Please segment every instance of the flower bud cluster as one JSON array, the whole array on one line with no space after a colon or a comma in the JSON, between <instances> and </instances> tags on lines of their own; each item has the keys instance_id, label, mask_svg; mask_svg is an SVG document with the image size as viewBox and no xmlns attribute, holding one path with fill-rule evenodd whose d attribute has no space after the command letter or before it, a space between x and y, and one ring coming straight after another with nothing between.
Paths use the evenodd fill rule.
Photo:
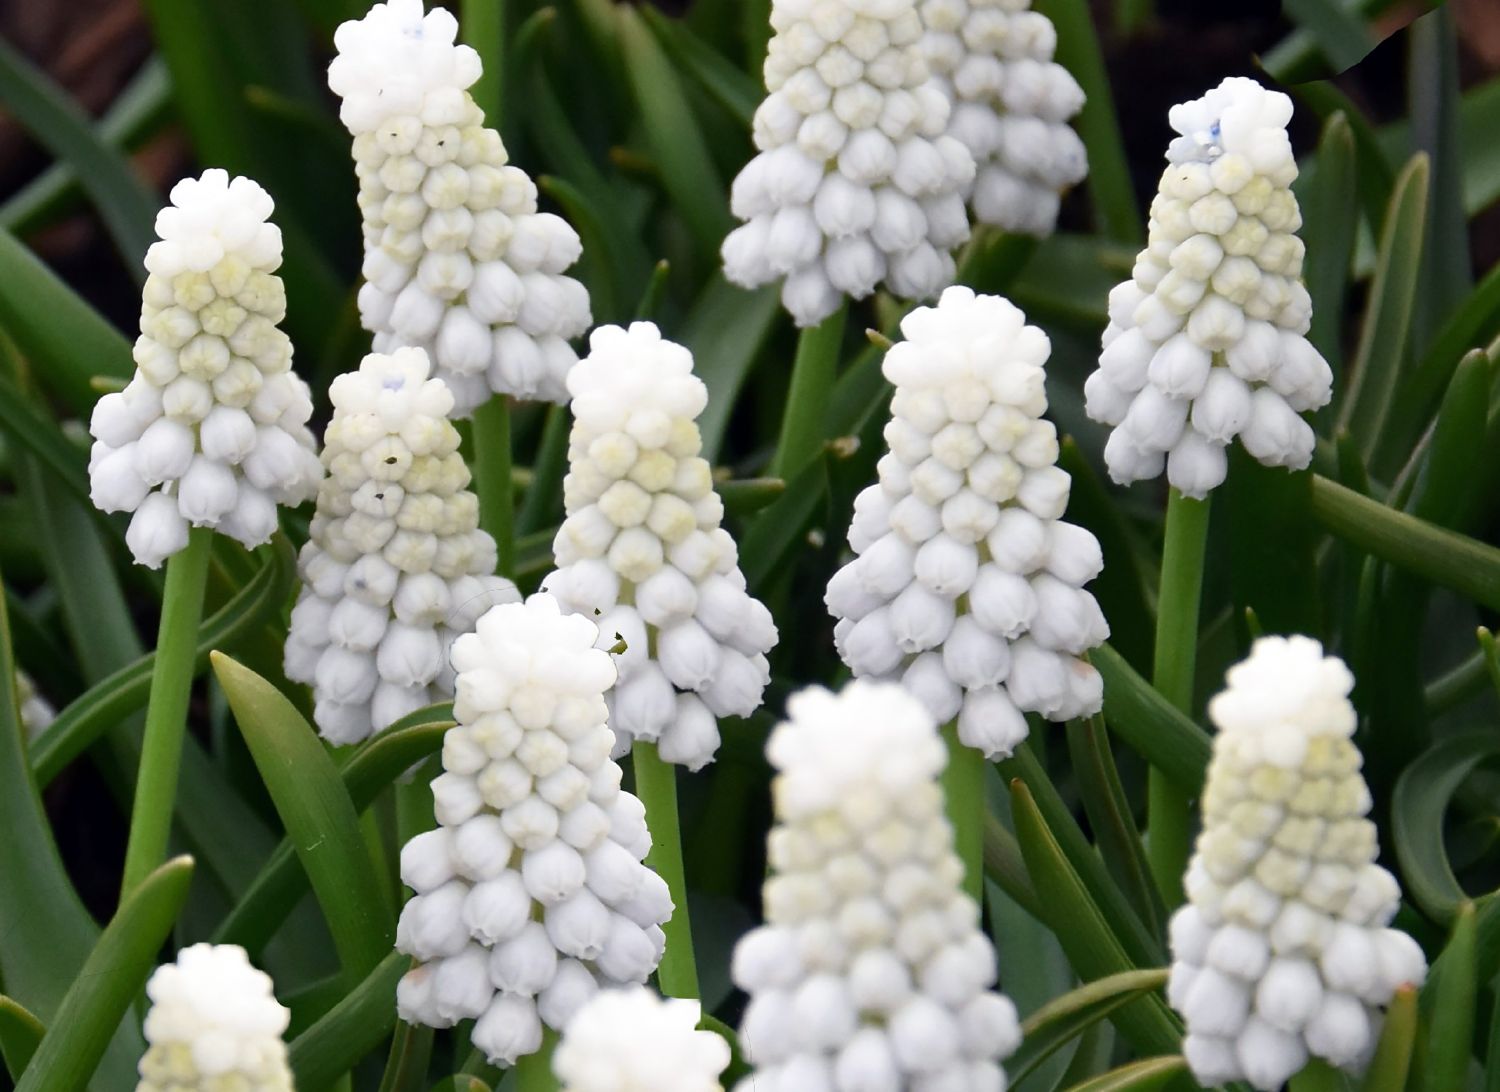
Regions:
<instances>
[{"instance_id":1,"label":"flower bud cluster","mask_svg":"<svg viewBox=\"0 0 1500 1092\"><path fill-rule=\"evenodd\" d=\"M443 772L432 784L438 828L409 840L400 855L402 881L416 892L399 919L396 948L422 962L400 981L396 998L402 1019L439 1028L474 1018L473 1041L496 1064L509 1064L541 1047L544 1024L560 1032L599 989L644 983L661 958L672 901L665 882L642 863L651 843L640 800L620 789L622 769L609 757L613 742L603 695L616 676L609 655L595 647L598 629L590 620L564 612L545 594L492 608L452 646L456 673L455 726L444 736Z\"/></svg>"},{"instance_id":2,"label":"flower bud cluster","mask_svg":"<svg viewBox=\"0 0 1500 1092\"><path fill-rule=\"evenodd\" d=\"M705 384L693 374L690 351L662 338L654 324L641 322L624 329L608 325L592 332L589 355L568 375L574 420L564 492L567 517L553 542L557 569L543 583L567 608L598 621L603 647L625 646L616 658L620 681L609 694L611 723L622 755L634 739L657 742L661 758L696 770L712 760L720 742L716 717L749 715L758 707L770 674L766 654L778 639L771 613L747 592L735 542L721 525L723 505L714 488L696 420L708 401Z\"/></svg>"},{"instance_id":3,"label":"flower bud cluster","mask_svg":"<svg viewBox=\"0 0 1500 1092\"><path fill-rule=\"evenodd\" d=\"M538 211L536 186L523 170L510 164L498 132L485 127L483 114L467 90L481 75L480 57L469 47L455 44L457 20L441 7L424 15L421 0L392 0L374 5L362 20L343 23L334 36L339 54L329 67L329 85L343 99L339 115L351 133L363 219L365 283L357 296L362 322L373 334L377 352L413 345L428 350L438 375L453 389L458 416L465 417L494 393L558 402L565 401L564 376L577 358L567 341L584 333L591 321L587 288L564 273L578 258L582 248L576 232L558 216Z\"/></svg>"},{"instance_id":4,"label":"flower bud cluster","mask_svg":"<svg viewBox=\"0 0 1500 1092\"><path fill-rule=\"evenodd\" d=\"M731 968L734 981L751 995L740 1029L740 1044L755 1071L736 1086L736 1092L804 1092L811 1089L935 1089L991 1092L1007 1085L1001 1064L1022 1038L1012 1002L993 990L997 974L994 948L978 927L979 907L961 888L963 868L955 854L938 777L948 758L932 717L912 696L892 684L855 681L836 695L820 688L804 690L788 701L789 720L773 730L766 752L777 773L772 789L777 822L767 840L773 874L764 887L765 924L746 934L736 946Z\"/></svg>"},{"instance_id":5,"label":"flower bud cluster","mask_svg":"<svg viewBox=\"0 0 1500 1092\"><path fill-rule=\"evenodd\" d=\"M831 578L826 595L839 652L855 675L900 680L940 723L957 717L959 739L991 756L1008 755L1027 734L1025 711L1060 721L1098 711L1102 696L1101 677L1080 656L1106 639L1109 629L1093 596L1083 587L1103 569L1099 543L1089 530L1061 520L1070 492L1070 476L1059 467L1056 428L1041 416L1047 408L1043 366L1050 352L1049 339L1006 300L957 286L945 290L937 306L915 309L901 323L906 340L888 350L882 370L896 388L885 435L890 450L878 462L879 481L857 496L848 540L857 556Z\"/></svg>"},{"instance_id":6,"label":"flower bud cluster","mask_svg":"<svg viewBox=\"0 0 1500 1092\"><path fill-rule=\"evenodd\" d=\"M453 679L448 663L451 644L489 607L519 599L513 583L494 574L497 551L493 539L478 527L478 500L467 488L471 475L459 452L459 434L449 418L454 397L441 380L429 377L429 360L420 348L366 356L357 371L338 376L329 387L334 413L326 432L323 460L330 474L319 490L316 513L298 562L303 587L292 617L284 657L287 677L314 686L315 718L321 733L333 743L354 743L420 707L453 695Z\"/></svg>"},{"instance_id":7,"label":"flower bud cluster","mask_svg":"<svg viewBox=\"0 0 1500 1092\"><path fill-rule=\"evenodd\" d=\"M974 175L973 157L959 140L946 134L951 106L939 86L931 82L921 49L922 23L911 0L772 0L771 23L774 30L764 68L768 96L756 111L753 134L759 152L733 181L731 211L745 223L724 239L724 271L731 282L751 287L783 278L782 302L800 327L814 325L837 309L841 297L864 298L882 281L896 296L927 299L953 280L955 267L950 251L968 238L969 226L963 196Z\"/></svg>"},{"instance_id":8,"label":"flower bud cluster","mask_svg":"<svg viewBox=\"0 0 1500 1092\"><path fill-rule=\"evenodd\" d=\"M1168 117L1177 133L1151 209L1148 245L1137 257L1132 276L1112 292L1099 367L1085 385L1088 416L1113 427L1104 455L1112 478L1121 484L1159 476L1164 466L1170 483L1187 496L1201 498L1225 479L1228 444L1236 438L1262 464L1300 469L1309 465L1316 438L1300 414L1323 406L1331 399L1332 369L1307 339L1312 303L1301 279L1305 246L1296 233L1303 222L1291 185L1298 172L1285 128L1292 114L1292 100L1247 78L1230 78L1202 98L1174 107Z\"/></svg>"},{"instance_id":9,"label":"flower bud cluster","mask_svg":"<svg viewBox=\"0 0 1500 1092\"><path fill-rule=\"evenodd\" d=\"M27 673L17 668L15 674L17 692L16 697L22 727L28 739L34 739L56 719L56 710L36 689L33 681Z\"/></svg>"},{"instance_id":10,"label":"flower bud cluster","mask_svg":"<svg viewBox=\"0 0 1500 1092\"><path fill-rule=\"evenodd\" d=\"M1184 883L1189 902L1173 916L1170 929L1173 963L1167 996L1186 1021L1185 1058L1204 1087L1245 1079L1258 1089L1275 1090L1314 1056L1348 1071L1363 1069L1375 1047L1384 1007L1401 984L1419 985L1427 972L1423 952L1408 935L1388 927L1401 901L1397 881L1376 862L1378 846L1360 754L1351 739L1357 717L1347 697L1354 681L1344 664L1307 637L1258 639L1248 659L1228 671L1228 688L1210 702L1209 714L1219 729L1202 802L1204 826Z\"/></svg>"},{"instance_id":11,"label":"flower bud cluster","mask_svg":"<svg viewBox=\"0 0 1500 1092\"><path fill-rule=\"evenodd\" d=\"M552 1068L561 1082L561 1092L722 1092L720 1076L732 1058L726 1039L711 1031L698 1030L702 1009L698 1001L662 998L642 987L601 992L583 1006L568 1024L555 1053Z\"/></svg>"},{"instance_id":12,"label":"flower bud cluster","mask_svg":"<svg viewBox=\"0 0 1500 1092\"><path fill-rule=\"evenodd\" d=\"M217 1092L234 1088L262 1092L292 1092L293 1082L282 1037L291 1015L274 997L271 978L251 965L244 950L237 946L199 943L180 951L175 963L158 966L145 987L151 1006L143 1026L148 1047L140 1062L138 1092Z\"/></svg>"},{"instance_id":13,"label":"flower bud cluster","mask_svg":"<svg viewBox=\"0 0 1500 1092\"><path fill-rule=\"evenodd\" d=\"M1081 181L1087 172L1087 153L1081 140L1067 124L1084 106L1084 93L1070 73L1054 60L1056 29L1044 14L1030 10L1030 0L922 0L921 12L926 29L922 44L931 72L940 79L954 106L948 132L967 145L978 168L968 200L977 220L1014 232L1046 237L1055 229L1061 192Z\"/></svg>"},{"instance_id":14,"label":"flower bud cluster","mask_svg":"<svg viewBox=\"0 0 1500 1092\"><path fill-rule=\"evenodd\" d=\"M268 220L274 206L270 196L255 181L212 168L199 178L177 182L155 224L159 239L147 251L139 337L134 345L135 374L124 390L104 395L95 405L89 429L95 439L90 458L91 499L100 510L134 512L125 540L138 563L154 568L187 545L189 526L214 528L251 547L267 542L278 526L277 504L299 504L313 496L321 476L313 437L306 425L313 408L307 385L291 371L292 345L278 325L285 315L285 289L275 273L282 259L281 234Z\"/></svg>"}]
</instances>

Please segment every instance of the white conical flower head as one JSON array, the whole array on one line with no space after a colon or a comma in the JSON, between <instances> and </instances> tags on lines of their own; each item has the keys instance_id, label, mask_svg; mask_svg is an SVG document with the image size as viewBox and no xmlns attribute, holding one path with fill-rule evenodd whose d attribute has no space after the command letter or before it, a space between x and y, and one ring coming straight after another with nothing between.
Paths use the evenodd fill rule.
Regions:
<instances>
[{"instance_id":1,"label":"white conical flower head","mask_svg":"<svg viewBox=\"0 0 1500 1092\"><path fill-rule=\"evenodd\" d=\"M467 90L481 74L480 57L469 47L455 44L457 20L441 7L424 14L421 0L391 0L375 4L363 19L342 24L334 36L338 55L329 66L329 85L343 99L339 115L351 133L363 220L365 281L358 299L363 326L373 333L376 351L419 346L431 354L436 372L454 391L456 416L466 417L494 393L558 402L566 401L564 377L577 358L568 341L581 335L591 322L588 290L565 272L582 253L578 234L559 216L538 211L536 186L524 171L509 163L499 133L485 127L483 114Z\"/></svg>"},{"instance_id":2,"label":"white conical flower head","mask_svg":"<svg viewBox=\"0 0 1500 1092\"><path fill-rule=\"evenodd\" d=\"M143 1027L148 1047L140 1062L138 1092L215 1092L231 1088L268 1092L292 1092L293 1081L282 1036L291 1015L274 997L271 978L251 965L244 950L237 946L200 943L179 951L176 962L158 967L145 987L151 1006Z\"/></svg>"},{"instance_id":3,"label":"white conical flower head","mask_svg":"<svg viewBox=\"0 0 1500 1092\"><path fill-rule=\"evenodd\" d=\"M1099 543L1087 529L1060 520L1069 499L1070 477L1058 465L1057 430L1042 415L1047 407L1044 366L1051 348L1047 337L1007 300L955 285L944 292L938 306L915 309L901 322L905 339L888 350L882 370L895 389L885 436L890 449L877 464L880 480L857 496L848 540L857 556L831 578L826 595L839 653L856 676L900 680L941 724L957 717L959 739L993 757L1007 756L1027 735L1025 712L1060 721L1091 714L1100 708L1103 682L1083 655L1108 637L1108 626L1087 584L1103 568Z\"/></svg>"},{"instance_id":4,"label":"white conical flower head","mask_svg":"<svg viewBox=\"0 0 1500 1092\"><path fill-rule=\"evenodd\" d=\"M1030 0L921 0L920 9L926 30L921 44L930 69L953 104L948 131L964 143L976 160L977 172L968 196L976 220L1014 232L1046 237L1055 229L1061 193L1082 180L1088 171L1085 145L1068 123L1083 107L1085 95L1069 71L1053 61L1057 32L1045 14L1030 10Z\"/></svg>"},{"instance_id":5,"label":"white conical flower head","mask_svg":"<svg viewBox=\"0 0 1500 1092\"><path fill-rule=\"evenodd\" d=\"M994 948L978 927L979 907L962 889L963 867L955 854L939 778L948 757L932 716L907 691L893 684L854 681L837 694L816 687L796 694L788 702L788 721L777 726L768 740L776 821L767 841L772 874L763 888L766 922L739 940L732 961L732 977L751 997L739 1030L741 1047L755 1071L736 1086L735 1092L802 1092L807 1088L914 1089L1003 1089L1007 1082L1001 1066L1022 1037L1014 1005L994 988L997 972Z\"/></svg>"},{"instance_id":6,"label":"white conical flower head","mask_svg":"<svg viewBox=\"0 0 1500 1092\"><path fill-rule=\"evenodd\" d=\"M210 168L200 178L178 181L155 223L159 238L147 252L139 337L134 345L136 372L124 390L104 395L94 406L90 428L95 440L90 457L91 499L100 510L133 512L125 540L138 563L154 568L187 545L189 526L214 528L252 548L269 540L278 525L277 505L297 505L314 496L322 473L307 422L313 408L307 385L291 371L292 345L278 325L285 315L285 289L275 273L282 259L281 234L268 220L274 202L253 180Z\"/></svg>"},{"instance_id":7,"label":"white conical flower head","mask_svg":"<svg viewBox=\"0 0 1500 1092\"><path fill-rule=\"evenodd\" d=\"M478 499L468 488L471 475L459 452L459 434L449 418L453 396L442 380L430 377L428 357L420 348L365 356L358 370L338 376L330 386L333 415L326 432L323 460L330 473L321 486L309 538L298 558L303 587L291 620L284 656L286 676L314 687L314 720L331 743L354 743L421 707L454 695L448 648L489 607L520 599L512 582L494 574L497 547L489 534L478 527Z\"/></svg>"},{"instance_id":8,"label":"white conical flower head","mask_svg":"<svg viewBox=\"0 0 1500 1092\"><path fill-rule=\"evenodd\" d=\"M737 176L731 191L731 210L744 224L725 238L722 253L727 279L748 288L782 279L781 301L799 326L812 326L835 311L842 297L865 298L881 283L897 296L914 300L931 297L954 279L953 251L970 233L963 197L974 176L974 160L963 143L946 132L951 111L947 97L929 78L921 48L922 24L914 3L904 0L772 0L771 23L774 32L763 69L768 95L756 112L753 135L759 152Z\"/></svg>"},{"instance_id":9,"label":"white conical flower head","mask_svg":"<svg viewBox=\"0 0 1500 1092\"><path fill-rule=\"evenodd\" d=\"M17 668L15 674L17 691L16 700L22 727L29 739L34 739L56 719L56 712L52 705L38 692L33 681L27 673Z\"/></svg>"},{"instance_id":10,"label":"white conical flower head","mask_svg":"<svg viewBox=\"0 0 1500 1092\"><path fill-rule=\"evenodd\" d=\"M540 593L523 602L494 606L452 645L452 665L457 673L453 728L444 736L443 773L432 782L438 828L410 839L401 852L401 880L415 891L398 921L396 948L421 962L398 985L397 1009L408 1022L443 1028L473 1018L473 1042L495 1064L509 1065L542 1045L543 1024L561 1033L583 1005L600 990L644 983L661 959L672 901L665 882L642 863L651 843L640 800L620 789L622 771L609 756L613 742L603 695L617 677L609 655L597 647L598 627L587 618L563 612L554 598Z\"/></svg>"},{"instance_id":11,"label":"white conical flower head","mask_svg":"<svg viewBox=\"0 0 1500 1092\"><path fill-rule=\"evenodd\" d=\"M702 1006L695 1000L665 999L642 987L601 992L582 1007L568 1024L553 1058L553 1069L561 1084L561 1092L722 1092L720 1075L732 1059L727 1041L712 1031L698 1030Z\"/></svg>"},{"instance_id":12,"label":"white conical flower head","mask_svg":"<svg viewBox=\"0 0 1500 1092\"><path fill-rule=\"evenodd\" d=\"M1236 438L1262 464L1302 470L1311 460L1316 437L1300 414L1323 407L1331 398L1332 370L1307 338L1312 303L1301 278L1305 246L1296 234L1303 220L1291 186L1298 172L1286 131L1292 100L1247 78L1230 78L1200 99L1174 107L1169 118L1177 133L1151 209L1148 245L1137 257L1132 276L1112 291L1099 368L1085 384L1087 413L1113 429L1104 453L1111 478L1122 484L1159 476L1164 468L1171 484L1187 496L1201 498L1223 481L1227 470L1227 445Z\"/></svg>"},{"instance_id":13,"label":"white conical flower head","mask_svg":"<svg viewBox=\"0 0 1500 1092\"><path fill-rule=\"evenodd\" d=\"M1401 902L1397 881L1377 863L1377 833L1367 815L1372 801L1360 771L1362 758L1352 739L1357 717L1348 697L1354 681L1344 664L1307 636L1261 638L1247 659L1228 671L1228 687L1210 702L1209 713L1219 730L1202 799L1203 825L1185 880L1188 903L1173 916L1170 929L1173 963L1167 996L1187 1024L1183 1052L1198 1081L1207 1087L1240 1080L1267 1091L1276 1089L1314 1057L1351 1072L1363 1070L1376 1046L1384 1008L1402 984L1421 985L1427 969L1422 950L1407 934L1388 927Z\"/></svg>"},{"instance_id":14,"label":"white conical flower head","mask_svg":"<svg viewBox=\"0 0 1500 1092\"><path fill-rule=\"evenodd\" d=\"M620 681L608 696L619 756L637 739L655 742L663 759L697 769L713 760L720 739L715 718L750 715L758 706L770 676L767 655L778 639L771 613L747 592L734 540L721 525L723 505L714 488L696 420L707 404L707 388L693 372L693 357L686 348L664 339L654 324L639 321L626 329L608 325L592 332L589 355L568 375L574 418L564 496L567 517L553 541L556 569L543 583L568 609L599 621L602 647L626 646L617 658Z\"/></svg>"}]
</instances>

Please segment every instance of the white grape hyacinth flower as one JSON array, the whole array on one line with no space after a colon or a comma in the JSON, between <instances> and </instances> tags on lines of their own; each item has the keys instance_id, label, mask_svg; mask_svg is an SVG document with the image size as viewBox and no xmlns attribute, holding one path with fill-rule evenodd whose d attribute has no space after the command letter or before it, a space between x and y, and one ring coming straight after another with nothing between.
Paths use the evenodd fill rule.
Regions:
<instances>
[{"instance_id":1,"label":"white grape hyacinth flower","mask_svg":"<svg viewBox=\"0 0 1500 1092\"><path fill-rule=\"evenodd\" d=\"M134 345L135 375L122 391L105 394L95 405L89 427L94 439L89 465L92 503L105 512L133 512L125 540L137 562L153 569L187 546L189 526L213 528L252 548L269 540L278 527L278 504L300 505L315 494L322 472L308 423L313 408L308 386L291 371L292 345L278 325L285 316L285 288L275 273L282 260L282 235L268 220L275 204L265 190L253 180L210 168L200 178L178 181L155 222L159 239L147 251L139 337Z\"/></svg>"},{"instance_id":2,"label":"white grape hyacinth flower","mask_svg":"<svg viewBox=\"0 0 1500 1092\"><path fill-rule=\"evenodd\" d=\"M34 739L56 720L56 710L36 689L34 682L27 673L17 668L15 674L17 692L16 699L21 725L28 739Z\"/></svg>"},{"instance_id":3,"label":"white grape hyacinth flower","mask_svg":"<svg viewBox=\"0 0 1500 1092\"><path fill-rule=\"evenodd\" d=\"M689 350L663 338L653 323L636 322L627 329L608 325L592 332L589 355L568 375L574 419L564 493L567 516L554 541L556 569L542 584L569 609L598 621L604 648L626 645L616 658L620 679L609 695L611 724L622 756L635 739L656 743L662 759L697 769L712 761L720 741L716 717L749 715L759 706L770 675L767 654L777 641L777 629L768 609L747 592L734 540L722 526L723 504L713 487L711 467L701 455L701 436L695 420L707 405L707 388L694 372Z\"/></svg>"},{"instance_id":4,"label":"white grape hyacinth flower","mask_svg":"<svg viewBox=\"0 0 1500 1092\"><path fill-rule=\"evenodd\" d=\"M1251 455L1265 465L1301 469L1310 464L1316 436L1300 414L1323 407L1331 399L1332 369L1307 339L1313 306L1301 278L1305 247L1296 233L1303 222L1291 185L1299 172L1285 128L1294 110L1290 99L1247 78L1230 78L1201 98L1172 108L1169 119L1177 133L1151 209L1147 247L1138 255L1131 278L1112 290L1099 367L1085 385L1088 416L1113 428L1104 453L1111 478L1121 484L1160 476L1164 466L1170 483L1186 496L1200 499L1225 480L1228 444L1237 438Z\"/></svg>"},{"instance_id":5,"label":"white grape hyacinth flower","mask_svg":"<svg viewBox=\"0 0 1500 1092\"><path fill-rule=\"evenodd\" d=\"M900 680L941 724L957 718L958 738L993 758L1007 756L1027 735L1026 712L1061 721L1099 711L1102 679L1082 655L1108 637L1108 626L1092 594L1083 587L1103 569L1100 544L1089 530L1062 520L1070 494L1070 476L1056 465L1059 449L1055 427L1041 416L1047 407L1044 383L1050 340L1007 300L956 286L944 291L938 306L915 309L901 321L905 339L888 350L882 370L895 389L885 436L889 449L877 464L879 480L857 496L848 540L857 556L831 578L826 595L839 654L856 676Z\"/></svg>"},{"instance_id":6,"label":"white grape hyacinth flower","mask_svg":"<svg viewBox=\"0 0 1500 1092\"><path fill-rule=\"evenodd\" d=\"M814 1089L956 1090L993 1092L1007 1087L1001 1064L1022 1038L1014 1004L995 989L997 960L990 939L979 929L979 906L962 889L963 867L956 855L938 779L948 756L931 714L901 687L856 680L837 694L814 687L790 698L787 719L771 733L766 752L777 773L772 785L776 822L767 840L772 873L762 892L766 921L739 940L732 959L732 979L751 996L740 1027L740 1044L755 1072L736 1085L735 1092L807 1092Z\"/></svg>"},{"instance_id":7,"label":"white grape hyacinth flower","mask_svg":"<svg viewBox=\"0 0 1500 1092\"><path fill-rule=\"evenodd\" d=\"M344 22L334 35L338 54L329 67L329 85L341 99L340 117L352 135L364 239L363 285L357 298L362 321L380 353L411 345L428 350L438 375L454 390L457 417L466 417L495 393L556 402L566 401L564 377L577 358L568 340L581 336L592 321L585 285L564 273L582 253L578 234L561 217L538 210L536 185L523 170L509 163L504 144L468 91L481 74L480 56L468 46L455 44L457 20L441 7L424 14L422 0L393 0L375 4L361 20Z\"/></svg>"},{"instance_id":8,"label":"white grape hyacinth flower","mask_svg":"<svg viewBox=\"0 0 1500 1092\"><path fill-rule=\"evenodd\" d=\"M921 44L930 68L954 104L948 131L968 147L978 166L968 199L978 222L1043 238L1055 230L1061 194L1084 178L1088 167L1085 145L1068 123L1084 107L1085 95L1072 75L1053 59L1058 38L1050 18L1030 9L1030 0L921 0L920 9L926 30Z\"/></svg>"},{"instance_id":9,"label":"white grape hyacinth flower","mask_svg":"<svg viewBox=\"0 0 1500 1092\"><path fill-rule=\"evenodd\" d=\"M950 252L970 236L964 195L974 176L974 160L961 141L946 133L951 107L941 88L930 81L921 47L923 25L912 0L772 0L772 37L763 71L768 94L755 114L753 136L758 152L733 182L730 210L745 223L726 238L722 250L726 278L749 288L782 279L781 300L799 326L813 326L836 310L842 298L864 299L882 282L897 297L926 299L953 281L956 266Z\"/></svg>"},{"instance_id":10,"label":"white grape hyacinth flower","mask_svg":"<svg viewBox=\"0 0 1500 1092\"><path fill-rule=\"evenodd\" d=\"M329 387L334 412L326 432L323 460L330 473L321 486L309 538L298 558L303 587L292 617L283 660L287 677L314 687L316 723L324 737L337 744L356 742L422 706L453 696L453 676L448 664L450 646L488 607L520 599L511 581L495 575L496 547L490 535L478 527L478 499L468 488L471 475L459 452L459 434L450 419L454 396L442 381L429 375L430 362L421 348L365 356L358 370L338 376Z\"/></svg>"},{"instance_id":11,"label":"white grape hyacinth flower","mask_svg":"<svg viewBox=\"0 0 1500 1092\"><path fill-rule=\"evenodd\" d=\"M553 1069L561 1084L561 1092L723 1092L720 1076L732 1059L728 1042L712 1031L698 1030L702 1006L695 1000L662 998L644 987L603 991L579 1009L566 1028L553 1058Z\"/></svg>"},{"instance_id":12,"label":"white grape hyacinth flower","mask_svg":"<svg viewBox=\"0 0 1500 1092\"><path fill-rule=\"evenodd\" d=\"M544 1024L560 1033L598 990L643 984L658 965L666 943L661 927L674 909L666 883L642 862L651 844L641 801L620 789L622 770L609 756L614 741L603 695L616 677L609 655L596 647L598 629L590 620L563 612L552 597L538 593L524 602L493 607L453 645L452 662L457 674L453 728L444 736L443 773L432 782L438 828L409 840L400 854L401 880L415 892L398 919L396 949L421 961L399 984L396 1004L403 1020L441 1028L474 1018L473 1041L494 1064L509 1064L541 1047Z\"/></svg>"},{"instance_id":13,"label":"white grape hyacinth flower","mask_svg":"<svg viewBox=\"0 0 1500 1092\"><path fill-rule=\"evenodd\" d=\"M1326 657L1317 641L1301 636L1262 638L1228 675L1228 687L1210 702L1209 715L1219 729L1202 799L1203 827L1184 882L1189 902L1170 921L1173 961L1167 997L1186 1023L1184 1054L1197 1080L1207 1087L1243 1079L1262 1091L1276 1089L1314 1057L1351 1072L1363 1069L1375 1047L1385 1007L1401 984L1421 985L1427 971L1424 955L1412 937L1388 927L1402 898L1396 879L1377 863L1377 831L1367 816L1371 798L1360 772L1362 758L1351 738L1357 718L1348 696L1354 680L1341 659Z\"/></svg>"},{"instance_id":14,"label":"white grape hyacinth flower","mask_svg":"<svg viewBox=\"0 0 1500 1092\"><path fill-rule=\"evenodd\" d=\"M175 962L157 967L145 987L151 1006L143 1026L148 1047L140 1061L138 1092L219 1092L233 1088L256 1092L291 1092L294 1086L283 1036L290 1018L289 1010L277 1002L270 977L251 965L245 951L237 946L199 943L180 951Z\"/></svg>"}]
</instances>

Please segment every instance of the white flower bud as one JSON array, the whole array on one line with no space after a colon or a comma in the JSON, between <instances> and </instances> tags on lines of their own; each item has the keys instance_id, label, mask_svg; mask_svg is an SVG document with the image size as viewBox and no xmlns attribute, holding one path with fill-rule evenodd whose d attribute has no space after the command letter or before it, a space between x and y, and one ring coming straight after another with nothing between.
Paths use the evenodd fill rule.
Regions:
<instances>
[{"instance_id":1,"label":"white flower bud","mask_svg":"<svg viewBox=\"0 0 1500 1092\"><path fill-rule=\"evenodd\" d=\"M731 1061L728 1043L714 1032L698 1030L701 1006L694 1000L662 999L644 988L603 991L581 1006L567 1025L552 1062L563 1092L629 1092L634 1089L662 1092L722 1092L719 1076Z\"/></svg>"}]
</instances>

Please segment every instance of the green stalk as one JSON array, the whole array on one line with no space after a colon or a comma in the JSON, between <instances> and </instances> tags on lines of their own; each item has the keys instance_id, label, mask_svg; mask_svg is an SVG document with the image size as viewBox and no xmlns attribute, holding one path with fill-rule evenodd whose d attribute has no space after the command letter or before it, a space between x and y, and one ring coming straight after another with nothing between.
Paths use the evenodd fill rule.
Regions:
<instances>
[{"instance_id":1,"label":"green stalk","mask_svg":"<svg viewBox=\"0 0 1500 1092\"><path fill-rule=\"evenodd\" d=\"M1191 714L1198 633L1198 623L1210 506L1208 500L1191 500L1174 488L1170 492L1166 518L1153 673L1153 685L1164 698L1182 712ZM1148 781L1148 862L1168 911L1181 904L1183 897L1182 881L1190 849L1190 799L1160 771L1152 766Z\"/></svg>"},{"instance_id":2,"label":"green stalk","mask_svg":"<svg viewBox=\"0 0 1500 1092\"><path fill-rule=\"evenodd\" d=\"M645 862L666 881L674 906L670 919L663 927L666 937L665 951L658 972L658 985L664 996L697 999L700 995L688 910L678 809L675 767L660 758L655 743L639 741L633 745L632 752L636 794L643 803L653 845Z\"/></svg>"},{"instance_id":3,"label":"green stalk","mask_svg":"<svg viewBox=\"0 0 1500 1092\"><path fill-rule=\"evenodd\" d=\"M816 456L825 437L823 433L829 397L835 380L848 307L846 298L834 313L821 323L801 331L792 371L778 445L769 468L770 476L788 479Z\"/></svg>"},{"instance_id":4,"label":"green stalk","mask_svg":"<svg viewBox=\"0 0 1500 1092\"><path fill-rule=\"evenodd\" d=\"M129 894L166 859L194 669L194 661L213 535L212 528L192 528L186 548L168 560L155 661L147 707L142 750L123 873L122 898Z\"/></svg>"},{"instance_id":5,"label":"green stalk","mask_svg":"<svg viewBox=\"0 0 1500 1092\"><path fill-rule=\"evenodd\" d=\"M475 410L472 421L472 434L475 456L475 489L479 502L481 528L493 537L497 547L498 571L507 577L514 571L514 494L512 476L512 454L510 404L507 396L497 394Z\"/></svg>"},{"instance_id":6,"label":"green stalk","mask_svg":"<svg viewBox=\"0 0 1500 1092\"><path fill-rule=\"evenodd\" d=\"M957 736L956 721L950 721L941 731L950 756L942 777L947 811L953 829L955 850L964 866L964 889L977 902L982 902L984 833L984 759L979 751L962 743Z\"/></svg>"},{"instance_id":7,"label":"green stalk","mask_svg":"<svg viewBox=\"0 0 1500 1092\"><path fill-rule=\"evenodd\" d=\"M544 1025L542 1045L536 1052L520 1057L515 1066L515 1092L556 1092L559 1086L553 1074L551 1062L558 1034Z\"/></svg>"}]
</instances>

